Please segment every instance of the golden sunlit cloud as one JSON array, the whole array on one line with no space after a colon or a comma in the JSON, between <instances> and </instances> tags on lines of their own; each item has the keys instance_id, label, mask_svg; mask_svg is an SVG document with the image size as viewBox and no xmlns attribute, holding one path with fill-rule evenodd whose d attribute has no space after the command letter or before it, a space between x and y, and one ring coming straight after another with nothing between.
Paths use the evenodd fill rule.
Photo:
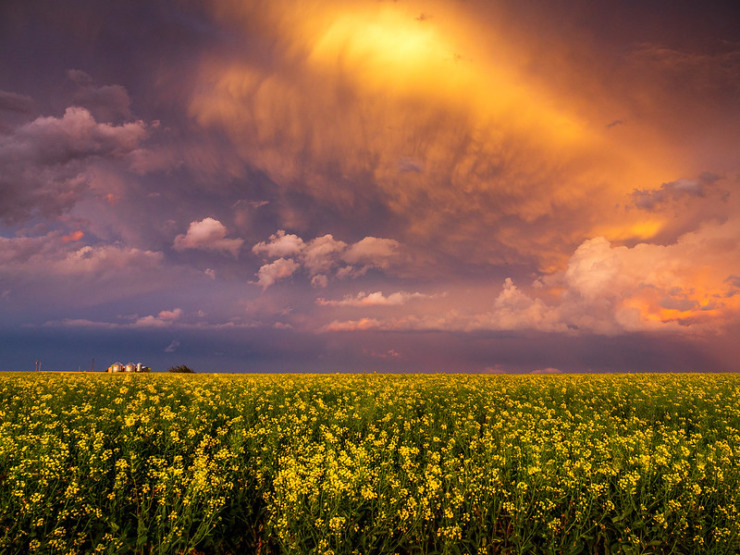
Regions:
<instances>
[{"instance_id":1,"label":"golden sunlit cloud","mask_svg":"<svg viewBox=\"0 0 740 555\"><path fill-rule=\"evenodd\" d=\"M707 218L701 203L719 177L711 175L692 179L702 171L660 127L631 113L630 103L598 84L600 76L595 72L589 90L562 86L532 72L528 41L501 28L476 23L477 3L453 10L445 3L394 2L306 3L294 13L282 2L246 6L241 2L215 1L216 14L224 20L253 29L258 20L275 46L269 67L248 56L206 60L200 67L197 92L190 102L190 114L203 126L220 128L231 137L245 161L265 172L281 189L296 190L361 216L365 199L376 198L402 223L395 238L405 245L424 247L476 264L530 264L542 273L554 276L547 287L530 295L512 284L497 310L470 318L456 313L433 325L457 329L529 327L553 331L589 329L606 333L667 328L687 328L735 309L724 279L740 269L726 268L721 256L703 266L724 271L712 277L692 266L685 253L704 237L684 235ZM599 274L593 266L580 266L587 246L601 246L599 265L610 259L619 270L599 292L611 299L604 315L582 297ZM385 326L383 319L359 319L350 323L336 322L326 329L367 329ZM428 316L409 315L387 326L427 329L431 324ZM559 59L562 80L584 83L583 68L571 67ZM675 241L683 235L683 243L667 249L650 241Z\"/></svg>"},{"instance_id":2,"label":"golden sunlit cloud","mask_svg":"<svg viewBox=\"0 0 740 555\"><path fill-rule=\"evenodd\" d=\"M262 33L276 43L274 63L267 68L247 56L230 59L209 59L201 65L197 91L190 104L190 113L200 124L224 129L234 141L244 159L267 174L281 187L297 189L350 210L361 210L361 199L372 194L406 222L404 241L434 244L445 252L464 250L481 261L504 263L522 256L539 256L541 270L562 267L568 257L561 252L563 244L572 248L585 238L601 234L612 240L648 239L662 227L658 218L647 224L638 213L613 209L619 203L623 208L631 192L681 177L681 170L654 141L646 145L650 132L637 130L630 137L643 136L643 142L625 142L601 120L590 120L595 109L580 109L590 98L564 98L528 74L520 53L527 45L510 45L501 37L475 25L475 12L452 11L444 4L356 2L350 3L309 3L292 13L282 1L261 6L263 13L240 2L215 2L220 17L252 27L262 21ZM487 241L479 241L482 228L488 231ZM543 235L543 222L553 223Z\"/></svg>"},{"instance_id":3,"label":"golden sunlit cloud","mask_svg":"<svg viewBox=\"0 0 740 555\"><path fill-rule=\"evenodd\" d=\"M22 368L29 355L49 357L62 345L75 367L81 352L108 352L126 343L163 364L174 352L202 357L203 367L224 370L478 370L515 364L518 369L736 369L740 324L740 95L740 45L731 7L680 2L663 11L640 2L551 2L547 0L152 0L124 10L115 2L1 2L0 72L7 75L0 98L0 313L17 347L5 363ZM109 342L113 330L123 342Z\"/></svg>"}]
</instances>

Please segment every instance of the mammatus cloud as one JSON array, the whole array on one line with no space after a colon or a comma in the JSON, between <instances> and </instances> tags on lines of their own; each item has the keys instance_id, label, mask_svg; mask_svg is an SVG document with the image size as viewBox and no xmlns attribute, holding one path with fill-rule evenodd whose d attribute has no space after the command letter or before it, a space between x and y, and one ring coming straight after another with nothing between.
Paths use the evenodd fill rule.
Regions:
<instances>
[{"instance_id":1,"label":"mammatus cloud","mask_svg":"<svg viewBox=\"0 0 740 555\"><path fill-rule=\"evenodd\" d=\"M611 240L647 240L655 230L639 225L643 215L625 210L625 195L648 184L674 181L686 165L662 146L668 142L657 140L641 118L632 118L630 102L605 90L593 95L580 95L574 103L572 88L559 90L572 74L584 75L584 69L567 67L557 53L569 50L562 43L537 55L552 56L562 72L552 83L531 68L530 41L514 40L493 15L499 8L475 3L453 7L448 3L310 2L298 11L280 0L268 4L219 0L210 5L218 22L252 34L257 28L273 53L268 66L251 55L205 58L198 73L189 113L205 128L225 131L245 163L267 174L281 191L300 193L365 221L372 213L367 206L381 206L398 230L394 235L406 245L413 245L434 255L457 256L462 252L475 264L537 263L542 271L560 270L567 261L567 251L588 237L602 235ZM636 123L616 129L604 127L606 108ZM486 26L479 25L479 10L487 14ZM418 19L422 8L430 17ZM588 85L597 87L599 74Z\"/></svg>"},{"instance_id":2,"label":"mammatus cloud","mask_svg":"<svg viewBox=\"0 0 740 555\"><path fill-rule=\"evenodd\" d=\"M236 259L243 243L243 239L233 238L226 238L227 229L219 220L208 217L200 221L191 222L186 234L181 234L176 236L173 246L177 251L181 251L189 249L197 249L231 253Z\"/></svg>"},{"instance_id":3,"label":"mammatus cloud","mask_svg":"<svg viewBox=\"0 0 740 555\"><path fill-rule=\"evenodd\" d=\"M292 275L302 267L306 270L314 287L326 287L332 274L338 278L363 276L370 268L386 270L400 257L400 245L396 240L371 237L366 237L356 243L349 245L343 241L335 240L330 233L306 242L295 234L288 234L283 230L279 230L266 241L260 242L252 247L253 253L268 258L278 258L278 260L262 266L258 273L259 279L257 283L266 289L277 281Z\"/></svg>"},{"instance_id":4,"label":"mammatus cloud","mask_svg":"<svg viewBox=\"0 0 740 555\"><path fill-rule=\"evenodd\" d=\"M671 10L655 10L652 3L608 3L491 0L301 0L151 0L123 10L116 2L11 2L0 8L0 222L0 311L8 336L50 320L58 328L24 336L33 350L52 337L72 350L68 337L95 346L97 327L144 340L159 357L176 336L194 356L233 356L232 368L288 368L272 361L298 361L292 368L337 368L347 360L346 369L459 367L459 361L475 361L466 368L593 368L590 356L615 369L624 354L646 368L665 353L664 369L693 359L675 346L702 353L703 369L722 359L737 367L735 337L740 329L738 158L740 139L740 49L729 3L671 3Z\"/></svg>"}]
</instances>

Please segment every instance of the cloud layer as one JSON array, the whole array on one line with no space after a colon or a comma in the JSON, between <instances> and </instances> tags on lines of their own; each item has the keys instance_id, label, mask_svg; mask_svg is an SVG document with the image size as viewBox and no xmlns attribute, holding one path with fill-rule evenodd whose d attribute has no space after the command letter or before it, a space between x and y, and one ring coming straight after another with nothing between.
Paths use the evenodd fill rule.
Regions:
<instances>
[{"instance_id":1,"label":"cloud layer","mask_svg":"<svg viewBox=\"0 0 740 555\"><path fill-rule=\"evenodd\" d=\"M311 284L316 287L327 287L330 277L339 279L362 276L371 269L388 270L400 257L400 244L392 239L368 237L350 245L342 241L335 240L331 234L318 237L306 242L295 234L287 234L284 230L280 230L265 241L260 242L252 247L253 253L268 258L279 258L273 262L261 266L258 272L258 283L265 290L277 281L291 276L301 268L305 269L311 279Z\"/></svg>"},{"instance_id":2,"label":"cloud layer","mask_svg":"<svg viewBox=\"0 0 740 555\"><path fill-rule=\"evenodd\" d=\"M180 251L188 249L199 249L215 251L221 251L232 254L236 259L243 243L243 239L233 238L227 238L227 229L222 223L215 219L208 217L200 221L191 222L186 233L175 236L174 249Z\"/></svg>"},{"instance_id":3,"label":"cloud layer","mask_svg":"<svg viewBox=\"0 0 740 555\"><path fill-rule=\"evenodd\" d=\"M115 350L127 337L129 350L145 344L151 357L199 356L232 369L292 369L493 370L671 368L686 361L701 368L737 368L735 337L740 328L740 209L737 146L740 142L740 52L734 3L605 2L491 1L260 0L151 1L133 6L77 0L63 6L50 2L5 2L0 5L0 330L13 336L15 359L87 345L114 359L146 359Z\"/></svg>"},{"instance_id":4,"label":"cloud layer","mask_svg":"<svg viewBox=\"0 0 740 555\"><path fill-rule=\"evenodd\" d=\"M107 159L119 159L132 152L148 136L144 122L131 122L118 126L97 122L87 110L77 107L68 107L61 118L51 117L40 117L0 137L0 219L9 222L23 221L38 213L46 217L52 217L63 213L70 208L82 197L89 185L89 175L86 171L90 164Z\"/></svg>"}]
</instances>

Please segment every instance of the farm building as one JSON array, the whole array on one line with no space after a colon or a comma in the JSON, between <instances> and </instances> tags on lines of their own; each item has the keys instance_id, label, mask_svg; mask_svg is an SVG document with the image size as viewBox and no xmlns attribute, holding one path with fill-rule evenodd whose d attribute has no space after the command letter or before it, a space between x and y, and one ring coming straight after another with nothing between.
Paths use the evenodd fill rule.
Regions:
<instances>
[{"instance_id":1,"label":"farm building","mask_svg":"<svg viewBox=\"0 0 740 555\"><path fill-rule=\"evenodd\" d=\"M125 365L119 362L116 362L108 367L107 372L115 373L120 372L138 373L145 372L149 372L152 370L147 366L146 366L141 363L133 364L135 363L129 363Z\"/></svg>"}]
</instances>

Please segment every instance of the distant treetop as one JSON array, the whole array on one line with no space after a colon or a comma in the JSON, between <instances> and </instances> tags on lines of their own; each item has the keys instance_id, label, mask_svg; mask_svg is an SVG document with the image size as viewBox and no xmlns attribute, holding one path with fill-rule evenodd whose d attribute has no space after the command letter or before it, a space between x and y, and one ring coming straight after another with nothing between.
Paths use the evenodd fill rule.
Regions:
<instances>
[{"instance_id":1,"label":"distant treetop","mask_svg":"<svg viewBox=\"0 0 740 555\"><path fill-rule=\"evenodd\" d=\"M187 366L185 365L181 365L177 366L169 367L168 372L177 373L195 373L195 371Z\"/></svg>"}]
</instances>

